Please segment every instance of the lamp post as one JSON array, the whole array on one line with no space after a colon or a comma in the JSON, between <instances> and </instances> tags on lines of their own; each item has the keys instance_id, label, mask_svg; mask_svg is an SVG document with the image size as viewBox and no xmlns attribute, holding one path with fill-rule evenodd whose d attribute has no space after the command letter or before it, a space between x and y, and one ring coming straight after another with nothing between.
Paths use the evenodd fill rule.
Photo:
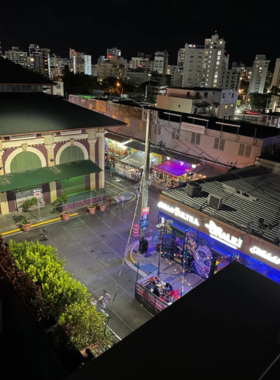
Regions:
<instances>
[{"instance_id":1,"label":"lamp post","mask_svg":"<svg viewBox=\"0 0 280 380\"><path fill-rule=\"evenodd\" d=\"M121 88L121 94L123 94L123 88L118 81L116 85L118 85L116 86Z\"/></svg>"}]
</instances>

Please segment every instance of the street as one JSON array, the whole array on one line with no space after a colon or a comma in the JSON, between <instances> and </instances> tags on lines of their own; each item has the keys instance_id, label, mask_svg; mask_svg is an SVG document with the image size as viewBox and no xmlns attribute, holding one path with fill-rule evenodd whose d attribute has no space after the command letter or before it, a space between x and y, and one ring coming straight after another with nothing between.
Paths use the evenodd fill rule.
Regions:
<instances>
[{"instance_id":1,"label":"street","mask_svg":"<svg viewBox=\"0 0 280 380\"><path fill-rule=\"evenodd\" d=\"M114 301L109 326L122 339L153 317L148 311L135 301L134 295L136 272L123 261L124 254L135 210L136 200L125 203L124 210L115 206L108 207L104 213L97 211L95 215L83 214L72 218L67 222L60 221L55 223L32 229L26 233L20 233L6 237L5 241L12 239L18 242L39 240L41 244L50 245L56 248L60 259L65 261L65 269L74 275L75 279L87 286L89 292L96 298L100 297L105 289L114 298L118 277L119 284L117 291L117 295ZM114 197L122 191L130 191L135 193L136 182L115 175L111 178L106 172L106 194ZM154 229L158 221L158 213L157 209L158 193L149 189L149 201L150 213L148 231ZM140 197L135 223L139 224L141 212L141 199ZM130 243L137 241L137 237L132 237Z\"/></svg>"}]
</instances>

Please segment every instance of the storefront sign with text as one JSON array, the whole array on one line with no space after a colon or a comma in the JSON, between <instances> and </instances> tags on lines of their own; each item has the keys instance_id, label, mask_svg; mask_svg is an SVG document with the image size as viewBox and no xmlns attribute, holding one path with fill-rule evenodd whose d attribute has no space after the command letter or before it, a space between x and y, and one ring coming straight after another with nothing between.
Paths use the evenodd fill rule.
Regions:
<instances>
[{"instance_id":1,"label":"storefront sign with text","mask_svg":"<svg viewBox=\"0 0 280 380\"><path fill-rule=\"evenodd\" d=\"M251 253L259 256L262 257L267 260L278 265L280 265L280 258L277 256L276 255L274 256L270 253L255 246L254 246L250 248L250 251Z\"/></svg>"},{"instance_id":2,"label":"storefront sign with text","mask_svg":"<svg viewBox=\"0 0 280 380\"><path fill-rule=\"evenodd\" d=\"M173 214L178 217L194 225L199 226L199 224L198 219L182 211L177 207L172 207L167 204L163 202L159 202L158 205L158 207L169 212L169 213Z\"/></svg>"},{"instance_id":3,"label":"storefront sign with text","mask_svg":"<svg viewBox=\"0 0 280 380\"><path fill-rule=\"evenodd\" d=\"M209 224L205 224L205 227L209 230L210 236L211 237L233 248L241 248L243 240L239 238L233 236L228 233L224 232L222 228L216 225L214 221L210 220Z\"/></svg>"}]
</instances>

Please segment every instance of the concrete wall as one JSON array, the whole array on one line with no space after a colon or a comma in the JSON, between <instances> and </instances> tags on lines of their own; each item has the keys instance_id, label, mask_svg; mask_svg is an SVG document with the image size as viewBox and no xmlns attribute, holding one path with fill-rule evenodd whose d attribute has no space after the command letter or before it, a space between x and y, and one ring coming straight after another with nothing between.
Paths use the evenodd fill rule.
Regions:
<instances>
[{"instance_id":1,"label":"concrete wall","mask_svg":"<svg viewBox=\"0 0 280 380\"><path fill-rule=\"evenodd\" d=\"M192 108L193 100L191 99L187 99L174 97L159 95L157 95L157 108L170 110L171 111L177 111L187 113L192 113Z\"/></svg>"}]
</instances>

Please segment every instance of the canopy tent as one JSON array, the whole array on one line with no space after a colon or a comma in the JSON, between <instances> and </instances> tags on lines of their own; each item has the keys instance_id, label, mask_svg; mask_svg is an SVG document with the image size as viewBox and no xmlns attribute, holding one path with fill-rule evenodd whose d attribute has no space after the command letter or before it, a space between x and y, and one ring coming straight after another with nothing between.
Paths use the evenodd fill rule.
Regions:
<instances>
[{"instance_id":1,"label":"canopy tent","mask_svg":"<svg viewBox=\"0 0 280 380\"><path fill-rule=\"evenodd\" d=\"M174 177L179 177L187 173L192 170L191 166L187 164L183 163L179 164L171 161L167 161L163 163L155 166L152 169Z\"/></svg>"},{"instance_id":2,"label":"canopy tent","mask_svg":"<svg viewBox=\"0 0 280 380\"><path fill-rule=\"evenodd\" d=\"M93 173L98 173L103 170L90 160L83 160L79 161L62 164L51 167L45 167L19 172L11 173L0 176L0 192L10 191L13 190L26 188L31 186L35 186L59 180L68 179L73 177L77 177Z\"/></svg>"},{"instance_id":3,"label":"canopy tent","mask_svg":"<svg viewBox=\"0 0 280 380\"><path fill-rule=\"evenodd\" d=\"M137 151L133 153L128 157L124 158L125 159L120 160L121 163L138 168L142 168L145 164L145 153L140 151ZM157 162L158 159L150 154L150 164Z\"/></svg>"}]
</instances>

